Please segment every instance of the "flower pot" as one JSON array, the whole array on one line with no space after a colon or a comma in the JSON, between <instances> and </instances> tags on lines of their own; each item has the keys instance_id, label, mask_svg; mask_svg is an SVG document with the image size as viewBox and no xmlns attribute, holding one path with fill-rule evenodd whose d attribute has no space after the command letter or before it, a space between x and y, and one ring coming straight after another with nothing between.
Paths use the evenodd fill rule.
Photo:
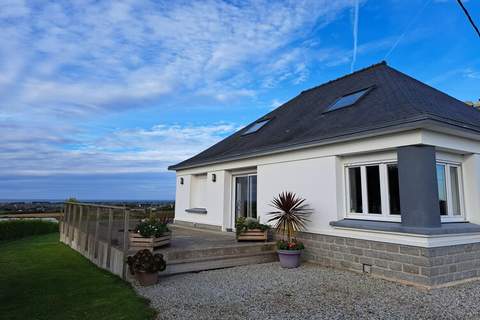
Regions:
<instances>
[{"instance_id":1,"label":"flower pot","mask_svg":"<svg viewBox=\"0 0 480 320\"><path fill-rule=\"evenodd\" d=\"M137 271L135 273L135 277L142 286L150 286L156 284L158 281L158 273L156 272L152 273Z\"/></svg>"},{"instance_id":2,"label":"flower pot","mask_svg":"<svg viewBox=\"0 0 480 320\"><path fill-rule=\"evenodd\" d=\"M159 237L144 237L137 233L133 232L129 232L129 246L131 250L137 250L148 249L151 251L155 250L156 248L169 245L171 240L171 232L167 232Z\"/></svg>"},{"instance_id":3,"label":"flower pot","mask_svg":"<svg viewBox=\"0 0 480 320\"><path fill-rule=\"evenodd\" d=\"M301 250L277 250L278 255L279 257L280 265L284 268L297 268L300 264Z\"/></svg>"}]
</instances>

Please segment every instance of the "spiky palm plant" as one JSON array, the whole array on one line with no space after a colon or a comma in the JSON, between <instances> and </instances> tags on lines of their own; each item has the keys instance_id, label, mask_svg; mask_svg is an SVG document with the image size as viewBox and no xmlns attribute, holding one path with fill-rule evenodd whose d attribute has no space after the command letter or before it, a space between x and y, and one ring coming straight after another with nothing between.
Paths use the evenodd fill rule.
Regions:
<instances>
[{"instance_id":1,"label":"spiky palm plant","mask_svg":"<svg viewBox=\"0 0 480 320\"><path fill-rule=\"evenodd\" d=\"M288 242L291 242L296 232L304 230L306 226L305 223L311 221L306 218L312 213L312 211L305 202L307 200L299 197L294 193L290 192L282 192L272 200L270 206L278 210L267 213L273 217L269 219L268 222L275 222L274 227L276 231L286 237Z\"/></svg>"}]
</instances>

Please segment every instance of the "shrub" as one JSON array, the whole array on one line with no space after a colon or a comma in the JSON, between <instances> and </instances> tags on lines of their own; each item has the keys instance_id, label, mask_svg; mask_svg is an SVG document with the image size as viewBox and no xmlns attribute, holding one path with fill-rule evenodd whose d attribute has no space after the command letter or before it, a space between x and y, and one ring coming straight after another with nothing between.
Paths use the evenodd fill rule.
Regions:
<instances>
[{"instance_id":1,"label":"shrub","mask_svg":"<svg viewBox=\"0 0 480 320\"><path fill-rule=\"evenodd\" d=\"M305 230L306 224L309 220L307 218L312 212L305 203L306 200L291 192L283 192L273 199L271 205L277 211L267 213L272 216L267 222L275 222L274 229L285 238L277 243L277 247L282 250L300 250L304 248L303 244L301 242L297 242L294 237L297 232Z\"/></svg>"},{"instance_id":2,"label":"shrub","mask_svg":"<svg viewBox=\"0 0 480 320\"><path fill-rule=\"evenodd\" d=\"M263 231L267 230L271 227L270 226L265 224L261 224L257 219L253 218L250 218L241 217L237 218L235 226L237 235L238 235L245 231L253 229L259 229Z\"/></svg>"},{"instance_id":3,"label":"shrub","mask_svg":"<svg viewBox=\"0 0 480 320\"><path fill-rule=\"evenodd\" d=\"M127 257L127 265L128 263L130 273L133 275L137 272L142 272L153 273L165 270L166 266L166 263L164 259L162 254L153 254L149 249L144 249L139 251L133 256Z\"/></svg>"},{"instance_id":4,"label":"shrub","mask_svg":"<svg viewBox=\"0 0 480 320\"><path fill-rule=\"evenodd\" d=\"M58 223L56 222L41 220L22 220L12 220L0 221L0 240L9 240L21 238L34 235L46 234L50 233L54 233L59 231Z\"/></svg>"},{"instance_id":5,"label":"shrub","mask_svg":"<svg viewBox=\"0 0 480 320\"><path fill-rule=\"evenodd\" d=\"M167 224L159 220L154 219L150 218L152 219L146 219L142 220L140 224L135 228L135 232L140 234L141 236L146 237L159 237L163 235L165 233L169 231Z\"/></svg>"}]
</instances>

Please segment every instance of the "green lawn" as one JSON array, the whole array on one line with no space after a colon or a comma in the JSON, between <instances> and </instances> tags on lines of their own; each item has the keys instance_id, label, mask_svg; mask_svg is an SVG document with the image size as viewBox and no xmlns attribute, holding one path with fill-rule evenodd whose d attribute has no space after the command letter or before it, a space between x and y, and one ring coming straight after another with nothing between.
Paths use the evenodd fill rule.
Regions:
<instances>
[{"instance_id":1,"label":"green lawn","mask_svg":"<svg viewBox=\"0 0 480 320\"><path fill-rule=\"evenodd\" d=\"M147 301L137 296L132 288L119 278L99 269L83 257L58 241L58 233L25 238L20 240L0 242L0 319L4 320L19 319L49 320L60 319L65 320L70 319L95 320L112 319L145 320L154 318L155 313L148 305Z\"/></svg>"}]
</instances>

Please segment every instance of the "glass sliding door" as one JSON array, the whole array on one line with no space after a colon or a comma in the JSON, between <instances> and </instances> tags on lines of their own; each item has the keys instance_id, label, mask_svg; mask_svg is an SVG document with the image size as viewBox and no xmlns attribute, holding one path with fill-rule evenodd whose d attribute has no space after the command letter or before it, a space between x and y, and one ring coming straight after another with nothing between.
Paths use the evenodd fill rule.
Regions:
<instances>
[{"instance_id":1,"label":"glass sliding door","mask_svg":"<svg viewBox=\"0 0 480 320\"><path fill-rule=\"evenodd\" d=\"M238 176L234 177L235 187L234 193L235 199L234 214L235 220L240 217L248 217L257 218L257 175L246 175L244 176Z\"/></svg>"}]
</instances>

